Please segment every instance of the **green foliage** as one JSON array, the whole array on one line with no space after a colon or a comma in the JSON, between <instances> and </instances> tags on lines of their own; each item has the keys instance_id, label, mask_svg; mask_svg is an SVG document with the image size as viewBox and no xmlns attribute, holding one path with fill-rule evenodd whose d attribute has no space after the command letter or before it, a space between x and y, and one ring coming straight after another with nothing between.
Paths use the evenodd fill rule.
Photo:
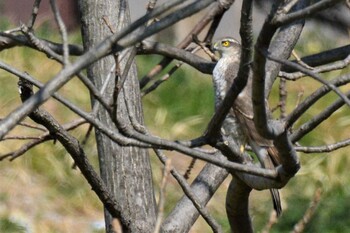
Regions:
<instances>
[{"instance_id":1,"label":"green foliage","mask_svg":"<svg viewBox=\"0 0 350 233\"><path fill-rule=\"evenodd\" d=\"M9 218L3 217L1 218L0 219L0 232L5 233L23 233L27 232L27 229L21 224Z\"/></svg>"},{"instance_id":2,"label":"green foliage","mask_svg":"<svg viewBox=\"0 0 350 233\"><path fill-rule=\"evenodd\" d=\"M182 137L199 136L204 130L206 125L213 113L214 106L213 101L213 91L210 76L204 75L187 67L183 66L178 70L166 81L162 84L153 92L147 95L143 98L146 123L151 129L157 130L156 132L166 137L177 138ZM144 70L140 72L140 77L147 72L160 60L155 58L151 59L139 59L138 62ZM158 77L161 77L168 72L168 68L165 72L161 73ZM173 63L170 67L174 65Z\"/></svg>"}]
</instances>

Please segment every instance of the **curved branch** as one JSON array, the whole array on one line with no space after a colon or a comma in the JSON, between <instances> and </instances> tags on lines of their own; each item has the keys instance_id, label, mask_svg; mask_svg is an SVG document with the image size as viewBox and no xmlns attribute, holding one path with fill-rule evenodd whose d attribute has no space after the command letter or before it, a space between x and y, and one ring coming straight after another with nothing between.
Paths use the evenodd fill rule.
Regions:
<instances>
[{"instance_id":1,"label":"curved branch","mask_svg":"<svg viewBox=\"0 0 350 233\"><path fill-rule=\"evenodd\" d=\"M238 233L242 232L247 233L253 233L253 228L251 220L249 214L249 195L252 189L240 180L233 176L228 189L226 197L226 211L231 228L233 233Z\"/></svg>"},{"instance_id":2,"label":"curved branch","mask_svg":"<svg viewBox=\"0 0 350 233\"><path fill-rule=\"evenodd\" d=\"M182 12L181 14L177 11L165 17L159 21L147 27L143 27L144 23L146 23L150 15L156 16L162 13L164 5L168 6L172 4L183 1L178 0L164 3L161 7L157 7L151 12L119 32L108 37L79 57L75 62L61 70L54 78L50 79L44 87L19 107L10 113L5 119L0 122L0 138L3 138L6 133L10 130L27 115L46 101L59 89L69 81L74 75L93 62L107 55L114 50L114 52L119 52L124 48L129 47L163 29L175 23L181 19L185 18L197 12L211 4L214 0L191 1L191 2L178 10ZM142 26L141 30L134 30L137 28Z\"/></svg>"},{"instance_id":3,"label":"curved branch","mask_svg":"<svg viewBox=\"0 0 350 233\"><path fill-rule=\"evenodd\" d=\"M312 131L314 129L320 124L327 119L336 111L345 104L344 100L342 99L338 99L332 104L323 110L322 112L315 116L310 120L302 125L295 131L292 133L291 138L292 142L295 142L299 140L308 133ZM350 98L350 93L349 91L346 95Z\"/></svg>"},{"instance_id":4,"label":"curved branch","mask_svg":"<svg viewBox=\"0 0 350 233\"><path fill-rule=\"evenodd\" d=\"M312 67L315 67L345 59L349 56L350 52L350 45L346 45L341 47L325 51L315 54L307 56L301 58L301 61L307 64ZM294 67L287 66L282 66L280 71L287 72L293 72L298 71L292 68Z\"/></svg>"},{"instance_id":5,"label":"curved branch","mask_svg":"<svg viewBox=\"0 0 350 233\"><path fill-rule=\"evenodd\" d=\"M291 135L291 139L294 143L295 142L299 140L308 133L310 132L334 113L339 108L344 105L344 101L340 99L328 107L321 113L316 116L306 123L299 127L300 128ZM350 93L348 93L349 98L350 97Z\"/></svg>"},{"instance_id":6,"label":"curved branch","mask_svg":"<svg viewBox=\"0 0 350 233\"><path fill-rule=\"evenodd\" d=\"M320 66L313 69L312 70L313 73L322 73L337 70L343 69L347 67L350 63L350 55L343 59L345 60L334 62L335 63ZM281 72L280 71L279 76L289 80L294 80L292 81L299 79L299 78L307 76L308 75L303 72L299 71L300 72L291 73Z\"/></svg>"},{"instance_id":7,"label":"curved branch","mask_svg":"<svg viewBox=\"0 0 350 233\"><path fill-rule=\"evenodd\" d=\"M7 49L9 49L16 46L25 46L33 49L38 50L28 39L26 36L22 35L15 35L3 32L0 32L0 51ZM64 50L62 44L38 38L39 41L57 54L62 55ZM83 54L84 51L82 46L78 45L70 44L68 46L69 51L69 55L79 56Z\"/></svg>"},{"instance_id":8,"label":"curved branch","mask_svg":"<svg viewBox=\"0 0 350 233\"><path fill-rule=\"evenodd\" d=\"M205 27L207 25L214 19L215 23L209 31L208 37L205 39L209 39L214 33L213 32L216 27L221 19L223 14L225 13L227 9L231 6L234 1L232 0L227 0L219 2L219 0L213 4L209 11L199 22L183 40L177 46L177 48L183 49L187 47L191 43L193 39L193 35L198 35ZM162 69L171 63L172 59L166 57L159 62L148 74L141 78L140 85L141 89L144 88L153 77L160 73Z\"/></svg>"},{"instance_id":9,"label":"curved branch","mask_svg":"<svg viewBox=\"0 0 350 233\"><path fill-rule=\"evenodd\" d=\"M342 148L346 147L350 145L350 139L348 139L332 144L325 145L319 146L298 146L297 145L296 150L304 153L328 153Z\"/></svg>"},{"instance_id":10,"label":"curved branch","mask_svg":"<svg viewBox=\"0 0 350 233\"><path fill-rule=\"evenodd\" d=\"M299 22L282 27L272 42L273 37L278 28L271 22L273 17L274 17L277 6L275 6L271 11L263 26L255 46L255 52L253 68L254 70L253 81L253 85L254 121L260 134L267 138L272 138L283 132L284 129L282 125L276 124L270 124L268 115L269 115L265 100L268 96L272 86L279 72L281 65L275 62L268 62L263 54L264 52L269 50L270 53L279 58L288 59L295 44L298 39L305 22ZM303 7L306 1L299 1L297 5L297 9Z\"/></svg>"},{"instance_id":11,"label":"curved branch","mask_svg":"<svg viewBox=\"0 0 350 233\"><path fill-rule=\"evenodd\" d=\"M281 64L274 62L269 62L263 54L264 52L269 50L269 52L280 59L287 59L290 55L300 35L304 25L304 21L300 21L280 28L276 36L277 25L273 23L273 18L277 12L278 5L275 5L272 9L262 28L255 47L255 54L253 66L253 98L254 120L255 125L260 135L268 139L273 139L273 143L279 153L279 157L281 160L282 167L280 167L279 174L283 177L281 180L288 181L300 168L299 160L288 135L288 128L286 128L283 121L278 121L270 120L270 113L266 104L266 99L270 92L272 86L280 70ZM308 2L308 0L298 1L296 5L293 7L293 11L303 8Z\"/></svg>"},{"instance_id":12,"label":"curved branch","mask_svg":"<svg viewBox=\"0 0 350 233\"><path fill-rule=\"evenodd\" d=\"M50 133L46 131L46 132L41 135L36 139L29 142L23 145L17 150L13 151L10 153L0 156L0 161L9 157L10 157L10 161L12 161L17 158L24 154L31 149L38 145L39 145L44 142L54 139ZM67 131L69 131L78 127L83 124L87 123L86 119L81 118L72 122L62 125L62 128Z\"/></svg>"},{"instance_id":13,"label":"curved branch","mask_svg":"<svg viewBox=\"0 0 350 233\"><path fill-rule=\"evenodd\" d=\"M320 0L322 1L318 1L312 5L299 10L288 14L277 14L273 20L274 23L278 25L287 24L297 20L303 19L307 17L309 17L318 12L326 9L344 0Z\"/></svg>"},{"instance_id":14,"label":"curved branch","mask_svg":"<svg viewBox=\"0 0 350 233\"><path fill-rule=\"evenodd\" d=\"M311 77L319 82L323 84L335 92L350 108L350 101L347 97L347 96L342 93L335 85L323 79L317 74L307 69L300 65L284 59L277 58L271 55L267 55L268 58L276 62L286 65L294 67L296 69L297 69ZM289 125L286 126L289 127Z\"/></svg>"},{"instance_id":15,"label":"curved branch","mask_svg":"<svg viewBox=\"0 0 350 233\"><path fill-rule=\"evenodd\" d=\"M138 54L157 54L165 56L172 59L176 59L184 62L198 70L203 73L207 74L211 74L213 69L215 65L215 63L206 60L182 49L161 43L147 40L143 40L145 41L142 41L140 47L138 47Z\"/></svg>"},{"instance_id":16,"label":"curved branch","mask_svg":"<svg viewBox=\"0 0 350 233\"><path fill-rule=\"evenodd\" d=\"M137 140L144 143L151 145L155 148L171 150L175 150L182 153L190 156L194 158L200 159L214 164L223 168L230 169L228 170L243 172L268 178L276 178L277 174L275 170L271 170L255 167L257 166L249 166L238 163L230 162L229 161L215 158L210 154L205 153L198 150L192 149L175 142L169 141L155 136L143 134L133 129L127 124L118 119L117 125L119 130L126 136Z\"/></svg>"},{"instance_id":17,"label":"curved branch","mask_svg":"<svg viewBox=\"0 0 350 233\"><path fill-rule=\"evenodd\" d=\"M132 219L128 219L128 215L125 215L119 208L116 201L109 191L92 166L89 162L78 140L69 134L50 114L45 111L40 109L35 109L29 116L33 121L46 127L51 134L62 144L73 159L75 163L79 168L82 173L106 208L114 217L120 219L124 229L129 229L129 225L132 221ZM21 90L21 97L22 101L26 101L33 93L32 88L32 84L24 80L20 80L18 85Z\"/></svg>"},{"instance_id":18,"label":"curved branch","mask_svg":"<svg viewBox=\"0 0 350 233\"><path fill-rule=\"evenodd\" d=\"M322 97L331 91L331 88L327 86L322 86L309 96L300 104L287 116L285 120L285 124L290 126L294 124L296 120L300 118L302 114L306 111ZM330 84L331 84L336 87L339 86L346 84L350 82L350 74L346 74L346 75L341 76L331 81Z\"/></svg>"},{"instance_id":19,"label":"curved branch","mask_svg":"<svg viewBox=\"0 0 350 233\"><path fill-rule=\"evenodd\" d=\"M207 222L210 227L212 228L213 232L222 232L221 226L212 218L200 199L199 199L194 191L187 182L185 178L174 168L172 167L170 170L170 172L174 178L175 178L185 194L186 198L190 199L190 200L195 207L196 209ZM168 159L164 156L160 150L155 150L156 155L157 155L161 162L165 165ZM194 222L198 217L198 215L197 214L197 218L189 219L190 218L183 219L182 224L188 226L192 226ZM168 219L168 225L170 220L174 225L174 220L178 222L178 218L171 218L173 219ZM187 217L189 215L182 213L183 215ZM226 177L223 172L223 178ZM164 228L166 224L164 224L163 227Z\"/></svg>"}]
</instances>

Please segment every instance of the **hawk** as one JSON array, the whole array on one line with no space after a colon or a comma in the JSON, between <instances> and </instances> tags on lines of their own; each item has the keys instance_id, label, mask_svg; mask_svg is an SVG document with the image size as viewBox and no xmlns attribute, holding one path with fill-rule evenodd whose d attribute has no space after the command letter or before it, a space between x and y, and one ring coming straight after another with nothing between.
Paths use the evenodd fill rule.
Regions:
<instances>
[{"instance_id":1,"label":"hawk","mask_svg":"<svg viewBox=\"0 0 350 233\"><path fill-rule=\"evenodd\" d=\"M252 91L252 75L250 74L246 87L242 91L237 97L232 107L225 120L225 124L233 124L228 129L232 132L227 132L239 145L241 153L243 153L246 143L252 146L250 147L257 146L267 149L268 155L263 158L258 157L263 167L268 168L273 168L281 163L278 154L278 153L271 140L265 139L258 133L254 123L253 116ZM240 64L241 46L238 41L230 37L226 37L217 41L213 44L213 50L218 52L221 58L218 61L213 71L213 81L215 93L215 107L218 108L237 75ZM278 216L282 213L279 193L277 189L270 189L274 206ZM228 127L223 127L225 131Z\"/></svg>"}]
</instances>

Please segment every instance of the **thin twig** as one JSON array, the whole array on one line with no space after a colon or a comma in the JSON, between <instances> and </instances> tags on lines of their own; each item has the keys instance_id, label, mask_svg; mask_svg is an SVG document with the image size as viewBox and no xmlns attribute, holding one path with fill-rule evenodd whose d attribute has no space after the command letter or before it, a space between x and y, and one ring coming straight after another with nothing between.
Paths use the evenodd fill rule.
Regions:
<instances>
[{"instance_id":1,"label":"thin twig","mask_svg":"<svg viewBox=\"0 0 350 233\"><path fill-rule=\"evenodd\" d=\"M287 85L286 80L282 78L281 80L280 78L279 89L279 95L280 103L279 101L280 107L280 118L283 119L287 116L286 109L287 95L288 97Z\"/></svg>"},{"instance_id":2,"label":"thin twig","mask_svg":"<svg viewBox=\"0 0 350 233\"><path fill-rule=\"evenodd\" d=\"M339 149L346 147L350 145L350 139L345 139L347 140L340 141L336 143L332 144L325 145L319 146L296 146L295 149L300 152L307 153L327 153L332 152Z\"/></svg>"},{"instance_id":3,"label":"thin twig","mask_svg":"<svg viewBox=\"0 0 350 233\"><path fill-rule=\"evenodd\" d=\"M44 134L40 135L37 139L27 143L23 145L18 149L4 155L0 156L0 161L9 157L10 157L10 161L12 161L17 158L24 154L31 149L38 145L42 144L42 143L53 139L52 135L48 132L46 131ZM74 129L78 127L83 124L87 123L85 119L81 118L76 120L75 120L62 126L66 131L69 131Z\"/></svg>"},{"instance_id":4,"label":"thin twig","mask_svg":"<svg viewBox=\"0 0 350 233\"><path fill-rule=\"evenodd\" d=\"M344 105L344 101L342 99L338 99L330 105L323 109L323 111L302 125L296 130L294 132L291 136L291 141L295 142L299 140L308 133L315 129L316 127L326 120L341 107ZM349 97L350 97L350 91L345 94Z\"/></svg>"},{"instance_id":5,"label":"thin twig","mask_svg":"<svg viewBox=\"0 0 350 233\"><path fill-rule=\"evenodd\" d=\"M40 40L31 32L24 26L23 27L23 33L29 37L32 43L38 50L43 52L44 53L48 56L59 62L63 64L65 64L63 57L55 53L52 49L47 46ZM99 91L95 86L86 76L79 72L78 71L77 75L84 85L90 90L92 94L106 109L107 110L109 110L109 106L108 104L101 95Z\"/></svg>"},{"instance_id":6,"label":"thin twig","mask_svg":"<svg viewBox=\"0 0 350 233\"><path fill-rule=\"evenodd\" d=\"M328 50L301 58L302 61L312 67L316 67L331 63L332 63L346 59L346 57L348 57L350 53L350 45L346 45L340 47ZM282 66L280 71L286 72L290 72L288 73L298 71L290 67ZM298 61L293 61L296 62Z\"/></svg>"},{"instance_id":7,"label":"thin twig","mask_svg":"<svg viewBox=\"0 0 350 233\"><path fill-rule=\"evenodd\" d=\"M190 47L187 49L181 49L162 43L148 40L144 40L138 47L138 54L157 54L162 55L170 59L175 59L184 62L189 65L201 72L207 74L212 74L213 69L215 65L215 63L193 54L193 53L189 52L194 48ZM147 81L147 84L154 79L155 75L153 78ZM146 84L142 87L144 88Z\"/></svg>"},{"instance_id":8,"label":"thin twig","mask_svg":"<svg viewBox=\"0 0 350 233\"><path fill-rule=\"evenodd\" d=\"M271 211L269 219L264 228L261 232L262 233L269 233L271 229L278 221L277 215L275 210L274 210L272 211Z\"/></svg>"},{"instance_id":9,"label":"thin twig","mask_svg":"<svg viewBox=\"0 0 350 233\"><path fill-rule=\"evenodd\" d=\"M32 8L32 12L31 17L28 23L27 24L28 29L31 30L32 30L38 14L41 1L42 0L35 0Z\"/></svg>"},{"instance_id":10,"label":"thin twig","mask_svg":"<svg viewBox=\"0 0 350 233\"><path fill-rule=\"evenodd\" d=\"M159 79L156 81L149 87L142 92L142 97L157 89L161 84L169 79L173 73L179 69L184 63L185 62L179 62L173 66L168 72ZM200 47L196 47L190 52L193 53L194 53L199 50Z\"/></svg>"},{"instance_id":11,"label":"thin twig","mask_svg":"<svg viewBox=\"0 0 350 233\"><path fill-rule=\"evenodd\" d=\"M303 216L296 225L295 225L293 230L292 233L301 233L303 232L305 227L309 222L315 213L318 205L321 200L322 193L322 189L321 188L317 188L314 194L314 196L311 202L309 207L305 212Z\"/></svg>"},{"instance_id":12,"label":"thin twig","mask_svg":"<svg viewBox=\"0 0 350 233\"><path fill-rule=\"evenodd\" d=\"M286 124L286 127L293 125L296 121L298 119L312 106L321 98L328 94L331 90L332 89L325 85L318 89L306 98L289 114L285 120ZM330 81L331 84L338 87L349 83L350 81L350 74L346 74L338 77Z\"/></svg>"},{"instance_id":13,"label":"thin twig","mask_svg":"<svg viewBox=\"0 0 350 233\"><path fill-rule=\"evenodd\" d=\"M36 140L40 138L37 136L5 136L2 140L2 141L11 140Z\"/></svg>"},{"instance_id":14,"label":"thin twig","mask_svg":"<svg viewBox=\"0 0 350 233\"><path fill-rule=\"evenodd\" d=\"M222 230L220 226L210 215L206 208L202 206L202 204L198 202L196 197L191 190L191 186L187 183L185 178L174 168L173 167L170 171L170 172L174 178L175 178L185 194L191 201L201 215L207 222L214 232L222 232ZM155 150L155 152L159 159L164 165L168 159L162 152L161 150Z\"/></svg>"},{"instance_id":15,"label":"thin twig","mask_svg":"<svg viewBox=\"0 0 350 233\"><path fill-rule=\"evenodd\" d=\"M33 46L33 45L28 38L24 35L17 35L11 34L4 32L0 32L0 51L11 48L15 46L25 46L36 50L39 51L36 46ZM38 40L53 51L58 54L61 55L63 54L63 45L61 44L46 40L38 38ZM68 44L70 55L72 55L79 56L83 54L83 47L80 45L72 44Z\"/></svg>"},{"instance_id":16,"label":"thin twig","mask_svg":"<svg viewBox=\"0 0 350 233\"><path fill-rule=\"evenodd\" d=\"M0 156L0 161L1 161L7 158L10 158L10 162L11 161L19 157L24 154L32 148L44 142L52 139L52 136L48 133L41 135L41 138L37 139L25 144L19 148L19 149L6 154Z\"/></svg>"},{"instance_id":17,"label":"thin twig","mask_svg":"<svg viewBox=\"0 0 350 233\"><path fill-rule=\"evenodd\" d=\"M221 15L230 7L228 6L225 8L221 6L220 2L216 2L215 5L211 9L199 22L183 40L176 47L182 49L187 47L192 41L192 36L194 35L198 35L217 15ZM171 63L172 59L170 58L163 58L148 74L141 78L140 83L140 85L141 89L145 87L148 83L150 81L158 74L167 66ZM229 0L230 4L234 2Z\"/></svg>"},{"instance_id":18,"label":"thin twig","mask_svg":"<svg viewBox=\"0 0 350 233\"><path fill-rule=\"evenodd\" d=\"M155 226L154 233L159 233L164 214L165 195L166 193L165 191L167 183L168 183L168 176L172 168L171 161L172 160L168 159L165 161L165 165L163 169L163 176L160 187L159 198L158 205L157 216Z\"/></svg>"},{"instance_id":19,"label":"thin twig","mask_svg":"<svg viewBox=\"0 0 350 233\"><path fill-rule=\"evenodd\" d=\"M276 14L273 20L271 21L276 25L281 26L281 25L290 23L297 20L302 19L309 17L318 12L328 8L344 0L322 0L316 2L310 6L304 7L303 9L287 14Z\"/></svg>"},{"instance_id":20,"label":"thin twig","mask_svg":"<svg viewBox=\"0 0 350 233\"><path fill-rule=\"evenodd\" d=\"M350 55L344 59L340 61L337 61L333 63L320 66L313 68L312 71L314 73L322 73L337 70L343 69L347 67L350 63ZM294 81L306 76L308 75L303 72L298 71L300 72L288 73L280 71L279 76L284 78L288 80Z\"/></svg>"},{"instance_id":21,"label":"thin twig","mask_svg":"<svg viewBox=\"0 0 350 233\"><path fill-rule=\"evenodd\" d=\"M294 63L287 60L277 58L272 56L268 54L267 57L267 58L279 63L293 67L308 75L326 86L332 90L342 99L343 99L346 104L350 107L350 101L347 96L340 91L335 85L329 82L328 82L318 75L313 72L306 69L300 65Z\"/></svg>"},{"instance_id":22,"label":"thin twig","mask_svg":"<svg viewBox=\"0 0 350 233\"><path fill-rule=\"evenodd\" d=\"M292 54L295 58L298 64L299 64L304 67L308 69L313 70L314 68L310 66L301 60L301 59L295 51L293 48L292 53Z\"/></svg>"},{"instance_id":23,"label":"thin twig","mask_svg":"<svg viewBox=\"0 0 350 233\"><path fill-rule=\"evenodd\" d=\"M188 180L191 174L191 172L197 160L196 158L192 158L190 163L186 171L183 176L184 176L185 179Z\"/></svg>"},{"instance_id":24,"label":"thin twig","mask_svg":"<svg viewBox=\"0 0 350 233\"><path fill-rule=\"evenodd\" d=\"M56 53L50 48L45 45L46 44L41 43L41 42L27 26L23 24L21 27L21 30L23 33L28 39L38 50L43 52L48 55L49 58L59 61L62 60L62 56L61 56Z\"/></svg>"},{"instance_id":25,"label":"thin twig","mask_svg":"<svg viewBox=\"0 0 350 233\"><path fill-rule=\"evenodd\" d=\"M50 2L51 8L54 14L56 22L59 28L59 31L61 35L63 46L63 65L65 66L69 64L69 51L67 33L66 27L62 19L57 5L56 0L50 0Z\"/></svg>"},{"instance_id":26,"label":"thin twig","mask_svg":"<svg viewBox=\"0 0 350 233\"><path fill-rule=\"evenodd\" d=\"M31 124L24 122L20 122L18 125L34 129L44 132L47 130L41 126L39 126ZM4 118L0 118L0 122L2 119Z\"/></svg>"}]
</instances>

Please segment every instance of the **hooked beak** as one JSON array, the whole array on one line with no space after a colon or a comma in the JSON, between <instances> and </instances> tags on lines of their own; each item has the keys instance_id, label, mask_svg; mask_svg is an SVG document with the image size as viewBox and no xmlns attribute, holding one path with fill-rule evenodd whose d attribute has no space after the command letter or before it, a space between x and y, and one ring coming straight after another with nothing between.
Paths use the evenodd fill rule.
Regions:
<instances>
[{"instance_id":1,"label":"hooked beak","mask_svg":"<svg viewBox=\"0 0 350 233\"><path fill-rule=\"evenodd\" d=\"M219 41L217 41L217 43L216 41L214 45L213 43L212 49L215 53L215 51L219 51L218 50Z\"/></svg>"}]
</instances>

